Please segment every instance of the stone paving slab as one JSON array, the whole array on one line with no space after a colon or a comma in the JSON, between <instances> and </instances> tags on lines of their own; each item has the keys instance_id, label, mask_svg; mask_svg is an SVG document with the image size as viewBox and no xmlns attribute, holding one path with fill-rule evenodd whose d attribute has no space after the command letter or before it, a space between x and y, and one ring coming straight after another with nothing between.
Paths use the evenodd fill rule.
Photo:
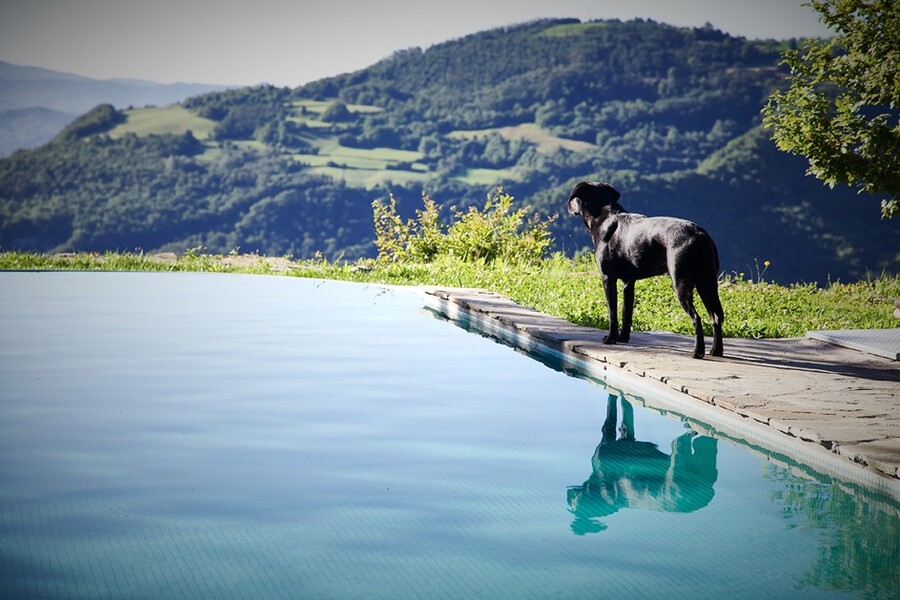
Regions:
<instances>
[{"instance_id":1,"label":"stone paving slab","mask_svg":"<svg viewBox=\"0 0 900 600\"><path fill-rule=\"evenodd\" d=\"M633 332L629 344L606 345L601 342L605 332L576 325L517 304L507 298L480 289L422 288L426 297L444 306L453 305L470 311L524 337L524 343L540 344L582 360L624 371L680 393L686 402L701 402L764 425L783 434L786 444L815 444L898 483L900 476L900 369L895 361L810 338L756 340L725 338L725 357L692 358L693 339L689 336L660 332Z\"/></svg>"},{"instance_id":2,"label":"stone paving slab","mask_svg":"<svg viewBox=\"0 0 900 600\"><path fill-rule=\"evenodd\" d=\"M835 330L811 331L806 335L810 338L887 358L896 361L900 361L900 328L893 329L857 330Z\"/></svg>"}]
</instances>

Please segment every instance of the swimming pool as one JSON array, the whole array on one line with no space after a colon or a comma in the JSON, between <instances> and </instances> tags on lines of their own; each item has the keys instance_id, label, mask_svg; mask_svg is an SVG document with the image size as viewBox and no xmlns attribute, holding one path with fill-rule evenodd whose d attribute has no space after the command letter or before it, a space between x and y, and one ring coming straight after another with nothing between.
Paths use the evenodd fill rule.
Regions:
<instances>
[{"instance_id":1,"label":"swimming pool","mask_svg":"<svg viewBox=\"0 0 900 600\"><path fill-rule=\"evenodd\" d=\"M403 290L316 280L210 274L0 273L0 572L3 597L524 598L606 596L678 597L891 596L899 588L900 522L896 501L803 467L711 437L702 423L646 409L638 398L603 387L603 382L565 376L528 356L435 318L417 295Z\"/></svg>"}]
</instances>

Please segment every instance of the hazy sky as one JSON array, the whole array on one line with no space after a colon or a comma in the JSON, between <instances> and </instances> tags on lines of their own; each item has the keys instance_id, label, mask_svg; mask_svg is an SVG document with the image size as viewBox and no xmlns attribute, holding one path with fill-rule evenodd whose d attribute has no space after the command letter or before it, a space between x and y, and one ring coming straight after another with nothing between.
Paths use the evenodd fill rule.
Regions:
<instances>
[{"instance_id":1,"label":"hazy sky","mask_svg":"<svg viewBox=\"0 0 900 600\"><path fill-rule=\"evenodd\" d=\"M265 83L291 87L327 76L364 68L400 49L428 46L494 27L546 17L575 17L582 20L647 18L680 26L702 26L707 22L728 33L751 38L782 38L829 35L812 8L801 6L806 0L455 0L451 1L403 0L141 0L0 0L0 60L16 64L41 67L103 79L116 77L145 79L163 83L182 82L245 85Z\"/></svg>"}]
</instances>

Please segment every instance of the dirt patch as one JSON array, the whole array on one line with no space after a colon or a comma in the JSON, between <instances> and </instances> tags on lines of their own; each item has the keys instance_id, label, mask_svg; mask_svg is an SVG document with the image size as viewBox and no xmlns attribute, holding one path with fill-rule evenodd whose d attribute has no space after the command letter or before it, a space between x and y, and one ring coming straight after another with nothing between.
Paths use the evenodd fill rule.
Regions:
<instances>
[{"instance_id":1,"label":"dirt patch","mask_svg":"<svg viewBox=\"0 0 900 600\"><path fill-rule=\"evenodd\" d=\"M234 255L224 256L220 258L220 262L224 265L236 268L252 268L263 263L267 265L269 270L275 272L288 272L298 267L297 263L289 259L282 257L270 257L251 254L246 255Z\"/></svg>"}]
</instances>

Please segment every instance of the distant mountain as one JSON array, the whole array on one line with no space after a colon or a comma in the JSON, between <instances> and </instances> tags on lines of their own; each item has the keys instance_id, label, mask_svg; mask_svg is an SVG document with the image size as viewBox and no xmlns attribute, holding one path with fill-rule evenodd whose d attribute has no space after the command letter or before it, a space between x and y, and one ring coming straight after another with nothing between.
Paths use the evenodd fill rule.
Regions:
<instances>
[{"instance_id":1,"label":"distant mountain","mask_svg":"<svg viewBox=\"0 0 900 600\"><path fill-rule=\"evenodd\" d=\"M521 203L544 215L560 214L571 187L579 180L607 180L622 192L622 205L634 212L680 216L699 221L718 242L723 272L753 274L756 265L771 261L765 278L782 282L861 278L869 272L900 272L900 222L880 221L878 201L841 186L832 190L805 174L805 160L778 152L761 126L760 109L785 75L779 66L781 52L796 42L747 40L710 28L679 28L644 20L582 22L568 19L539 21L477 33L427 48L404 50L365 69L317 81L293 90L266 86L211 92L174 105L128 110L102 105L79 117L46 145L0 159L0 248L44 251L137 249L182 251L200 246L214 252L244 251L351 259L375 255L371 202L394 195L402 215L412 217L424 190L443 206L443 215L484 202L485 194L500 185ZM562 213L552 226L556 249L573 255L590 243L580 220Z\"/></svg>"},{"instance_id":2,"label":"distant mountain","mask_svg":"<svg viewBox=\"0 0 900 600\"><path fill-rule=\"evenodd\" d=\"M171 104L193 96L226 89L226 86L194 84L160 84L147 81L126 79L100 80L33 67L19 66L0 61L0 156L4 156L17 149L30 148L47 142L77 116L102 103L108 103L120 108Z\"/></svg>"},{"instance_id":3,"label":"distant mountain","mask_svg":"<svg viewBox=\"0 0 900 600\"><path fill-rule=\"evenodd\" d=\"M5 156L17 150L35 147L50 141L67 125L75 119L75 115L39 107L0 111L0 156Z\"/></svg>"}]
</instances>

